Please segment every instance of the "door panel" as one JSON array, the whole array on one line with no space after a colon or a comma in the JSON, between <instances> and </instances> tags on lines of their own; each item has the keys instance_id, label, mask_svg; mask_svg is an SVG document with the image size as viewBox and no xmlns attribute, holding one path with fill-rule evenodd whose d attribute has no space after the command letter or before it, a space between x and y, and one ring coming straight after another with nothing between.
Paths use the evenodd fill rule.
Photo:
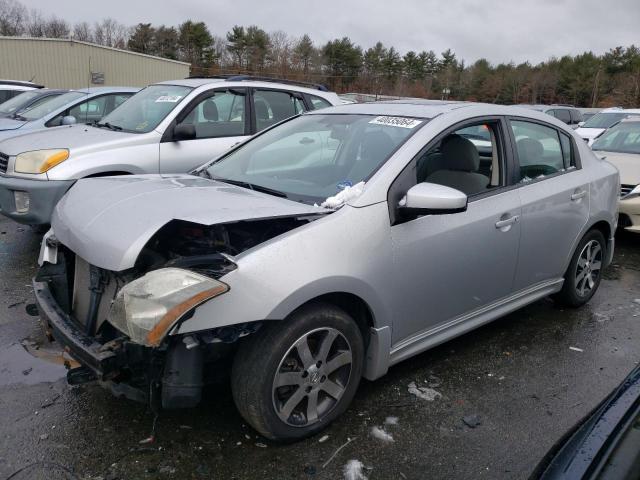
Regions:
<instances>
[{"instance_id":1,"label":"door panel","mask_svg":"<svg viewBox=\"0 0 640 480\"><path fill-rule=\"evenodd\" d=\"M521 215L519 195L514 189L473 201L465 212L447 215L430 215L391 227L394 268L389 284L394 291L396 319L393 331L393 344L415 334L438 326L459 316L487 305L511 294L517 261L521 229L519 219Z\"/></svg>"},{"instance_id":2,"label":"door panel","mask_svg":"<svg viewBox=\"0 0 640 480\"><path fill-rule=\"evenodd\" d=\"M236 144L247 138L246 94L243 89L213 91L197 100L191 105L186 108L184 114L179 115L179 124L190 124L194 126L196 138L190 140L174 141L163 141L160 145L160 173L185 173L220 155Z\"/></svg>"},{"instance_id":3,"label":"door panel","mask_svg":"<svg viewBox=\"0 0 640 480\"><path fill-rule=\"evenodd\" d=\"M589 183L585 170L576 170L571 172L524 186L518 189L522 206L522 225L521 252L518 264L518 270L514 287L520 289L547 280L558 278L562 276L575 241L588 220L589 212Z\"/></svg>"}]
</instances>

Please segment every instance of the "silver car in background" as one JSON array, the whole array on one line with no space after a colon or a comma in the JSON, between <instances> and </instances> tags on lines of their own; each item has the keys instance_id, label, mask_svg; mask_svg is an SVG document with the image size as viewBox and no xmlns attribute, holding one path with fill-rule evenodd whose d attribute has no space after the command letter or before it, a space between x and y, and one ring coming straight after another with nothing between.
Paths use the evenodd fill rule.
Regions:
<instances>
[{"instance_id":1,"label":"silver car in background","mask_svg":"<svg viewBox=\"0 0 640 480\"><path fill-rule=\"evenodd\" d=\"M14 118L0 118L0 141L16 136L47 128L78 123L88 123L99 120L114 109L139 90L138 88L122 87L93 87L95 88L80 89L67 92L49 101L23 111Z\"/></svg>"},{"instance_id":2,"label":"silver car in background","mask_svg":"<svg viewBox=\"0 0 640 480\"><path fill-rule=\"evenodd\" d=\"M115 393L166 408L189 407L200 402L202 386L211 373L229 366L233 396L240 414L259 432L270 439L293 440L316 434L348 408L362 377L372 380L383 376L391 366L548 295L570 308L581 306L593 296L613 255L619 185L618 170L598 158L568 126L548 115L519 107L418 101L344 105L298 116L260 134L190 175L145 175L79 180L58 204L42 246L34 289L42 320L53 335L83 366L68 372L70 384L98 380Z\"/></svg>"}]
</instances>

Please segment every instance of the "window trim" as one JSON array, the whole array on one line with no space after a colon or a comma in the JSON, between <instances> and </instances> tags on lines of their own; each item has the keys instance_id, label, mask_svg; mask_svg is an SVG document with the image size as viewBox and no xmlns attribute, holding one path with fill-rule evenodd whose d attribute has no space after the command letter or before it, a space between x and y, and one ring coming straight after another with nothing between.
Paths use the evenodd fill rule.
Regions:
<instances>
[{"instance_id":1,"label":"window trim","mask_svg":"<svg viewBox=\"0 0 640 480\"><path fill-rule=\"evenodd\" d=\"M511 140L512 157L514 162L513 167L513 175L512 180L515 188L519 188L539 183L545 180L553 178L581 170L582 166L575 142L575 138L571 135L567 133L561 128L540 120L522 116L509 115L504 118L508 127L507 133ZM563 171L559 171L541 178L536 178L526 183L520 183L520 179L516 179L519 173L520 165L516 143L515 135L511 123L512 121L526 122L535 124L552 129L558 134L558 139L560 146L564 165L564 159L560 135L564 135L569 138L571 147L571 156L574 166L568 168Z\"/></svg>"},{"instance_id":2,"label":"window trim","mask_svg":"<svg viewBox=\"0 0 640 480\"><path fill-rule=\"evenodd\" d=\"M237 95L244 96L245 104L245 111L244 132L242 135L206 137L180 140L180 142L187 142L220 138L228 138L240 136L247 136L251 135L247 118L249 112L247 103L249 95L248 87L223 87L221 88L214 88L208 89L200 93L190 100L175 116L166 128L161 137L160 143L170 143L174 142L173 133L175 126L182 122L197 105L205 99L215 96L216 92L226 92L230 91L239 92Z\"/></svg>"},{"instance_id":3,"label":"window trim","mask_svg":"<svg viewBox=\"0 0 640 480\"><path fill-rule=\"evenodd\" d=\"M402 170L390 184L387 193L387 201L389 212L390 226L397 225L397 204L401 197L406 191L397 199L391 197L398 196L398 190L403 192L407 176L414 170L417 160L429 150L436 146L446 136L460 129L477 125L483 122L494 123L497 127L496 141L499 149L502 168L501 177L501 185L488 191L468 196L468 203L470 203L509 191L518 187L513 182L513 171L514 167L513 150L509 133L507 129L509 127L505 117L501 115L484 115L463 120L448 127L435 136L410 159ZM413 184L406 189L418 184L412 180Z\"/></svg>"}]
</instances>

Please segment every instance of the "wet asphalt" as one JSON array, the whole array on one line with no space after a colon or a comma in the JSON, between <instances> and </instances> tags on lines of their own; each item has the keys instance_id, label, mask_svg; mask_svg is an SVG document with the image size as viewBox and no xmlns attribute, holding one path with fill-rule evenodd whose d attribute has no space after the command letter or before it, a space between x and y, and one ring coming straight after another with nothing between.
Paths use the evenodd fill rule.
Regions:
<instances>
[{"instance_id":1,"label":"wet asphalt","mask_svg":"<svg viewBox=\"0 0 640 480\"><path fill-rule=\"evenodd\" d=\"M549 300L542 300L496 322L393 367L385 377L375 382L363 381L351 407L343 417L318 436L293 445L279 445L266 441L245 425L233 406L229 387L225 383L209 392L198 409L162 413L157 424L157 437L154 443L140 444L151 432L153 416L143 405L115 398L97 386L68 387L59 352L43 338L38 317L28 314L33 301L30 280L35 271L40 236L28 228L0 218L0 480L15 479L341 479L344 466L351 458L363 462L368 479L526 479L544 453L573 425L597 405L640 360L640 236L618 234L615 259L592 302L579 310L561 310ZM440 393L433 401L418 399L407 391L411 381ZM380 426L394 438L388 443L370 435L373 426ZM386 417L397 417L397 425L384 425ZM330 460L336 449L349 442Z\"/></svg>"}]
</instances>

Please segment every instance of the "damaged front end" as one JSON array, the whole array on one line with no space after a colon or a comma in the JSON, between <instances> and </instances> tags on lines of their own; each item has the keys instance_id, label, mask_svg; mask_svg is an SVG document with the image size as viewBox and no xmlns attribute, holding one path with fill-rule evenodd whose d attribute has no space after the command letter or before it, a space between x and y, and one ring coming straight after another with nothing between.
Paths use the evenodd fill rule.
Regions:
<instances>
[{"instance_id":1,"label":"damaged front end","mask_svg":"<svg viewBox=\"0 0 640 480\"><path fill-rule=\"evenodd\" d=\"M59 242L51 230L44 238L40 259L41 267L34 281L34 289L41 316L48 331L82 366L68 371L67 379L70 384L78 384L96 380L117 395L167 408L192 407L200 401L203 386L228 371L227 361L232 358L239 338L256 332L262 324L259 320L219 327L187 334L176 334L179 325L190 317L199 305L226 293L230 288L221 278L237 268L234 256L286 232L303 225L319 217L307 216L271 218L208 226L180 220L172 220L154 234L140 252L134 266L126 270L117 272L92 265Z\"/></svg>"}]
</instances>

